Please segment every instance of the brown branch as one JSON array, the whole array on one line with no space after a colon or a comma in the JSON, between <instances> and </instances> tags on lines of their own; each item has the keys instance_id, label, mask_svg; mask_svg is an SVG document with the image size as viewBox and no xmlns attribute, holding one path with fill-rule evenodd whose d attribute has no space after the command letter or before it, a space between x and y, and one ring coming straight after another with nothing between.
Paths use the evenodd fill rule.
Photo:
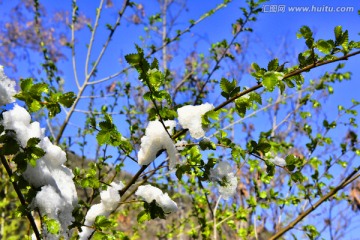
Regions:
<instances>
[{"instance_id":1,"label":"brown branch","mask_svg":"<svg viewBox=\"0 0 360 240\"><path fill-rule=\"evenodd\" d=\"M338 192L340 190L344 188L349 184L355 180L360 176L359 174L354 177L355 174L360 170L360 166L358 166L358 167L354 169L354 171L343 180L339 185L334 188L327 194L321 198L314 204L309 208L298 216L298 217L285 227L279 230L276 234L272 236L269 240L273 240L277 239L290 230L298 223L323 203Z\"/></svg>"},{"instance_id":2,"label":"brown branch","mask_svg":"<svg viewBox=\"0 0 360 240\"><path fill-rule=\"evenodd\" d=\"M289 78L302 73L318 67L324 65L335 62L339 61L346 60L350 57L360 54L360 50L355 52L351 53L335 59L313 63L308 65L303 68L295 70L285 75L282 80ZM243 91L219 105L213 110L216 111L224 107L238 98L256 90L264 86L261 82L259 84Z\"/></svg>"},{"instance_id":3,"label":"brown branch","mask_svg":"<svg viewBox=\"0 0 360 240\"><path fill-rule=\"evenodd\" d=\"M134 183L135 183L138 178L145 170L149 165L143 165L133 177L130 181L124 188L119 191L121 197Z\"/></svg>"},{"instance_id":4,"label":"brown branch","mask_svg":"<svg viewBox=\"0 0 360 240\"><path fill-rule=\"evenodd\" d=\"M26 215L30 223L35 235L37 240L41 240L41 237L39 231L37 227L34 219L31 213L27 211ZM27 209L27 206L26 201L19 187L15 181L11 181L13 186L16 193L17 194L22 206L26 209ZM13 173L7 161L3 155L0 155L1 161L6 170L9 177L9 179L11 179L13 175Z\"/></svg>"}]
</instances>

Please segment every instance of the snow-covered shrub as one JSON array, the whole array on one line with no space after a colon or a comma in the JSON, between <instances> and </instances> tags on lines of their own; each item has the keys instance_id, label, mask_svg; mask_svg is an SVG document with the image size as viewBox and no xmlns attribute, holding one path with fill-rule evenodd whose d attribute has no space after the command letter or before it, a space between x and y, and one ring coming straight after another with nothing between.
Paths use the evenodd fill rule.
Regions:
<instances>
[{"instance_id":1,"label":"snow-covered shrub","mask_svg":"<svg viewBox=\"0 0 360 240\"><path fill-rule=\"evenodd\" d=\"M11 130L15 131L17 140L24 149L31 138L36 138L40 140L37 146L45 151L45 155L35 161L37 165L33 166L28 162L26 169L23 173L23 176L34 188L42 188L37 194L31 205L34 208L39 208L41 214L58 221L61 226L60 234L66 238L68 234L68 227L74 220L72 212L78 201L77 193L73 179L74 176L71 170L63 165L66 161L66 153L59 147L52 144L48 138L44 136L44 129L41 129L38 122L31 122L31 116L25 109L15 104L13 109L3 113L3 119L1 123L5 130ZM46 237L51 238L58 238L49 233Z\"/></svg>"}]
</instances>

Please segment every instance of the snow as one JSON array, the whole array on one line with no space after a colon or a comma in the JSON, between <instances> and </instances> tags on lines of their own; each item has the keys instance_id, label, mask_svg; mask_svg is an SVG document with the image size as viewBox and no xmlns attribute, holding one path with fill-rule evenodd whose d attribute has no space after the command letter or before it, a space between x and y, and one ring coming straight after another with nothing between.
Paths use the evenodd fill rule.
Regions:
<instances>
[{"instance_id":1,"label":"snow","mask_svg":"<svg viewBox=\"0 0 360 240\"><path fill-rule=\"evenodd\" d=\"M113 182L112 184L111 182L111 187L108 187L106 191L102 191L100 194L102 203L103 203L105 209L112 211L116 205L120 200L120 197L119 192L124 186L122 182L118 183Z\"/></svg>"},{"instance_id":2,"label":"snow","mask_svg":"<svg viewBox=\"0 0 360 240\"><path fill-rule=\"evenodd\" d=\"M176 156L177 152L173 142L169 135L168 135L160 121L150 121L145 131L145 135L141 139L141 147L138 153L138 163L141 165L146 165L150 163L155 160L157 153L161 150L166 150L169 157L169 162L170 168L174 168L176 161ZM164 122L170 135L173 134L173 130L176 125L176 121L168 120Z\"/></svg>"},{"instance_id":3,"label":"snow","mask_svg":"<svg viewBox=\"0 0 360 240\"><path fill-rule=\"evenodd\" d=\"M63 202L61 197L58 193L55 188L49 185L45 186L43 186L39 192L37 194L35 198L35 203L38 208L39 208L41 213L46 215L50 218L54 219L58 219L58 214L61 209L63 209L64 202Z\"/></svg>"},{"instance_id":4,"label":"snow","mask_svg":"<svg viewBox=\"0 0 360 240\"><path fill-rule=\"evenodd\" d=\"M45 161L49 163L52 167L56 167L60 166L66 162L66 155L64 151L59 147L55 145L54 146L46 136L42 141L41 143L41 147L46 153L43 157Z\"/></svg>"},{"instance_id":5,"label":"snow","mask_svg":"<svg viewBox=\"0 0 360 240\"><path fill-rule=\"evenodd\" d=\"M274 163L274 164L282 167L286 166L286 161L282 158L278 156L276 156L276 157L269 160L270 162Z\"/></svg>"},{"instance_id":6,"label":"snow","mask_svg":"<svg viewBox=\"0 0 360 240\"><path fill-rule=\"evenodd\" d=\"M42 215L47 215L51 218L57 220L61 225L60 235L67 239L68 233L68 227L74 220L72 212L78 201L77 193L73 179L74 176L71 170L63 165L66 161L66 153L59 147L53 144L44 134L45 130L41 128L38 122L31 122L31 116L25 109L15 104L13 109L3 113L3 117L2 124L6 130L11 130L15 131L17 140L22 147L26 147L28 140L35 137L41 140L36 147L42 148L47 153L36 161L36 166L34 167L28 164L23 176L33 187L42 189L36 195L31 205L34 208L38 207ZM48 239L57 239L59 238L50 234L51 233L44 232Z\"/></svg>"},{"instance_id":7,"label":"snow","mask_svg":"<svg viewBox=\"0 0 360 240\"><path fill-rule=\"evenodd\" d=\"M225 161L220 161L214 169L210 170L210 179L217 183L219 192L224 199L227 200L231 197L236 193L237 185L237 179L232 170L233 169L229 163Z\"/></svg>"},{"instance_id":8,"label":"snow","mask_svg":"<svg viewBox=\"0 0 360 240\"><path fill-rule=\"evenodd\" d=\"M119 192L124 186L125 185L121 182L118 183L114 182L109 185L106 190L100 192L100 194L101 202L92 206L91 207L87 213L85 219L84 225L81 229L83 230L79 233L80 239L81 240L83 240L88 239L94 230L92 228L88 228L93 225L97 216L109 216L111 212L115 210L120 200L120 196Z\"/></svg>"},{"instance_id":9,"label":"snow","mask_svg":"<svg viewBox=\"0 0 360 240\"><path fill-rule=\"evenodd\" d=\"M185 149L185 148L188 143L187 141L183 140L176 142L175 146L178 151L180 151L184 149Z\"/></svg>"},{"instance_id":10,"label":"snow","mask_svg":"<svg viewBox=\"0 0 360 240\"><path fill-rule=\"evenodd\" d=\"M182 107L177 110L179 123L184 129L188 129L190 133L191 136L196 139L199 139L205 136L205 132L202 127L202 117L206 112L210 111L215 108L214 107L211 103L207 103L200 105L196 106L188 105Z\"/></svg>"},{"instance_id":11,"label":"snow","mask_svg":"<svg viewBox=\"0 0 360 240\"><path fill-rule=\"evenodd\" d=\"M15 86L16 85L15 81L10 80L6 75L5 75L3 66L1 64L0 66L0 106L5 105L9 103L15 102L15 98L13 97L16 93Z\"/></svg>"},{"instance_id":12,"label":"snow","mask_svg":"<svg viewBox=\"0 0 360 240\"><path fill-rule=\"evenodd\" d=\"M147 203L151 203L154 199L155 200L157 205L162 208L165 213L167 213L176 212L178 209L177 204L169 197L167 193L164 194L159 188L155 187L152 186L148 184L149 185L139 186L135 194L136 195L143 198Z\"/></svg>"}]
</instances>

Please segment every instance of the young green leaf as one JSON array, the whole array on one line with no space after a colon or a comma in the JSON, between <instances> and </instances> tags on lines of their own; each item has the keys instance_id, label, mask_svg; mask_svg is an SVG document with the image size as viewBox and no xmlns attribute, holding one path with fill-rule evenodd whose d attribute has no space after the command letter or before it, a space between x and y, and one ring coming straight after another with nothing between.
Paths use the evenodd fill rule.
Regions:
<instances>
[{"instance_id":1,"label":"young green leaf","mask_svg":"<svg viewBox=\"0 0 360 240\"><path fill-rule=\"evenodd\" d=\"M277 58L276 58L272 60L268 63L268 71L276 71L279 66L279 63Z\"/></svg>"},{"instance_id":2,"label":"young green leaf","mask_svg":"<svg viewBox=\"0 0 360 240\"><path fill-rule=\"evenodd\" d=\"M316 46L319 50L321 52L325 54L329 54L330 53L332 49L332 45L328 42L324 40L323 41L322 39L317 41Z\"/></svg>"},{"instance_id":3,"label":"young green leaf","mask_svg":"<svg viewBox=\"0 0 360 240\"><path fill-rule=\"evenodd\" d=\"M283 78L284 74L279 72L269 71L271 72L266 72L263 77L263 81L262 82L266 90L270 91L270 92L274 90L276 85L277 85L279 81Z\"/></svg>"}]
</instances>

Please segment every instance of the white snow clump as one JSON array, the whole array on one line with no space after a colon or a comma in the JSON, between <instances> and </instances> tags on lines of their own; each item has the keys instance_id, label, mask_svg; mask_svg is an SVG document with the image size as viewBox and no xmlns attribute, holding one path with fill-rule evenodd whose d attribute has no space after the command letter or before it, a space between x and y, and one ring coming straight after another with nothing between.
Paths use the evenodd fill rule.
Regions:
<instances>
[{"instance_id":1,"label":"white snow clump","mask_svg":"<svg viewBox=\"0 0 360 240\"><path fill-rule=\"evenodd\" d=\"M188 129L190 133L191 136L196 139L199 139L205 136L205 132L202 128L202 117L206 112L210 111L215 108L214 107L211 103L207 103L200 105L196 106L188 105L182 107L177 110L179 123L184 129Z\"/></svg>"},{"instance_id":2,"label":"white snow clump","mask_svg":"<svg viewBox=\"0 0 360 240\"><path fill-rule=\"evenodd\" d=\"M0 66L0 106L5 105L9 103L15 102L15 98L13 97L16 93L15 86L16 85L15 81L10 80L6 75L5 75L3 66L1 64Z\"/></svg>"},{"instance_id":3,"label":"white snow clump","mask_svg":"<svg viewBox=\"0 0 360 240\"><path fill-rule=\"evenodd\" d=\"M146 165L150 163L155 160L157 152L161 150L166 150L169 158L169 162L170 168L174 168L176 161L176 154L177 152L173 142L169 135L168 135L160 121L150 121L146 129L145 134L141 139L141 147L138 153L138 163L141 165ZM168 120L164 122L170 135L173 133L173 130L176 125L176 122L172 120Z\"/></svg>"},{"instance_id":4,"label":"white snow clump","mask_svg":"<svg viewBox=\"0 0 360 240\"><path fill-rule=\"evenodd\" d=\"M269 160L270 162L274 163L274 164L282 167L286 166L286 162L283 158L276 156L276 157Z\"/></svg>"},{"instance_id":5,"label":"white snow clump","mask_svg":"<svg viewBox=\"0 0 360 240\"><path fill-rule=\"evenodd\" d=\"M119 192L124 186L125 185L121 182L117 183L116 182L112 182L107 188L105 191L101 191L100 194L101 202L92 206L91 207L88 211L86 216L85 218L84 227L83 225L82 230L79 234L80 238L80 240L83 240L88 239L94 230L94 229L85 226L92 226L94 223L97 216L101 215L107 217L109 216L111 212L115 210L120 200L120 196Z\"/></svg>"},{"instance_id":6,"label":"white snow clump","mask_svg":"<svg viewBox=\"0 0 360 240\"><path fill-rule=\"evenodd\" d=\"M229 163L224 161L220 161L214 169L210 170L210 179L217 183L219 185L218 188L219 192L224 199L227 200L232 196L235 194L237 186L237 179L232 170L233 169Z\"/></svg>"},{"instance_id":7,"label":"white snow clump","mask_svg":"<svg viewBox=\"0 0 360 240\"><path fill-rule=\"evenodd\" d=\"M34 188L42 188L37 194L32 203L32 207L38 207L42 215L46 215L50 218L57 220L61 225L61 229L59 234L67 239L69 234L68 227L74 220L72 212L78 201L76 189L73 180L74 175L71 170L63 165L67 161L65 152L59 147L52 144L48 138L44 136L44 131L38 122L31 122L31 116L25 109L15 104L13 109L3 113L3 119L1 123L6 130L11 130L15 131L17 140L22 147L26 147L28 140L35 137L41 139L37 146L45 151L45 155L37 160L35 168L28 164L23 176ZM54 236L49 233L43 232L47 239L58 239L60 236Z\"/></svg>"},{"instance_id":8,"label":"white snow clump","mask_svg":"<svg viewBox=\"0 0 360 240\"><path fill-rule=\"evenodd\" d=\"M169 197L167 193L164 194L159 188L149 185L139 186L135 194L136 195L143 198L147 203L151 203L154 199L155 200L157 205L162 208L165 213L167 213L176 212L178 209L177 204Z\"/></svg>"}]
</instances>

